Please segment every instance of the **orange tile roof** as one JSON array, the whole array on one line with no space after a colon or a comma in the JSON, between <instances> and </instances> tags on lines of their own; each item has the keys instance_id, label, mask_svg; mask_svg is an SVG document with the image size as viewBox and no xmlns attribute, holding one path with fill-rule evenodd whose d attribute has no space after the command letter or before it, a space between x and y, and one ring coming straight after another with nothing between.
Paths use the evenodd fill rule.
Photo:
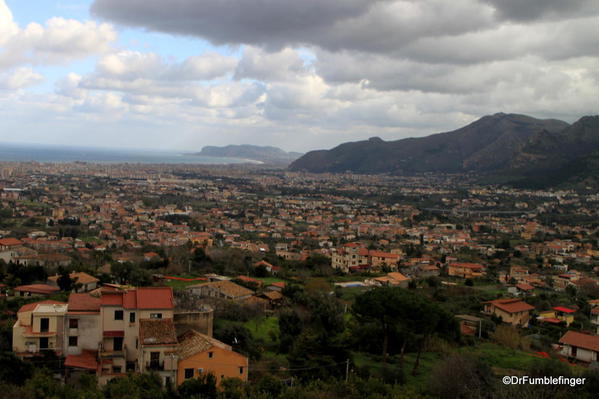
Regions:
<instances>
[{"instance_id":1,"label":"orange tile roof","mask_svg":"<svg viewBox=\"0 0 599 399\"><path fill-rule=\"evenodd\" d=\"M586 349L597 352L599 352L599 336L595 336L574 331L567 331L559 340L560 343L581 348Z\"/></svg>"},{"instance_id":2,"label":"orange tile roof","mask_svg":"<svg viewBox=\"0 0 599 399\"><path fill-rule=\"evenodd\" d=\"M139 288L130 290L123 292L103 292L101 299L102 306L121 306L127 309L173 309L174 307L172 287L141 287Z\"/></svg>"},{"instance_id":3,"label":"orange tile roof","mask_svg":"<svg viewBox=\"0 0 599 399\"><path fill-rule=\"evenodd\" d=\"M92 370L97 370L98 366L97 357L97 352L87 350L83 350L80 355L68 355L65 360L64 366L69 367L80 368Z\"/></svg>"},{"instance_id":4,"label":"orange tile roof","mask_svg":"<svg viewBox=\"0 0 599 399\"><path fill-rule=\"evenodd\" d=\"M68 313L77 312L99 312L101 304L101 299L90 295L85 293L72 293L69 295L68 306Z\"/></svg>"},{"instance_id":5,"label":"orange tile roof","mask_svg":"<svg viewBox=\"0 0 599 399\"><path fill-rule=\"evenodd\" d=\"M16 246L21 245L24 243L23 242L15 238L4 238L0 239L0 246Z\"/></svg>"},{"instance_id":6,"label":"orange tile roof","mask_svg":"<svg viewBox=\"0 0 599 399\"><path fill-rule=\"evenodd\" d=\"M174 308L173 295L172 287L143 287L136 289L136 300L138 309L170 309Z\"/></svg>"},{"instance_id":7,"label":"orange tile roof","mask_svg":"<svg viewBox=\"0 0 599 399\"><path fill-rule=\"evenodd\" d=\"M500 309L506 312L511 313L515 313L533 310L534 306L530 305L527 303L519 299L500 299L496 300L487 302Z\"/></svg>"},{"instance_id":8,"label":"orange tile roof","mask_svg":"<svg viewBox=\"0 0 599 399\"><path fill-rule=\"evenodd\" d=\"M45 284L31 284L29 285L25 285L19 286L14 288L14 291L21 292L29 292L48 295L59 291L59 288Z\"/></svg>"}]
</instances>

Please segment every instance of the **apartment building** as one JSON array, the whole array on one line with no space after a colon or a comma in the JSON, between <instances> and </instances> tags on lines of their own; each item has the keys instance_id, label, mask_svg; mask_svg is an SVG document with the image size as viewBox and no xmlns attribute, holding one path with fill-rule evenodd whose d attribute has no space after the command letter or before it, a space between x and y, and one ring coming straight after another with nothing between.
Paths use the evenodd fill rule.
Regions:
<instances>
[{"instance_id":1,"label":"apartment building","mask_svg":"<svg viewBox=\"0 0 599 399\"><path fill-rule=\"evenodd\" d=\"M17 321L13 328L13 351L20 357L31 357L45 350L51 350L64 357L67 379L83 373L95 374L100 384L105 384L111 379L125 375L127 371L140 372L153 371L159 375L165 385L183 382L178 376L186 374L180 370L181 353L191 354L194 350L189 347L189 335L200 334L221 352L218 358L226 358L232 364L223 369L217 368L213 371L225 376L247 379L247 358L234 352L227 345L194 330L188 330L178 339L175 323L175 311L172 288L167 287L145 287L125 290L101 289L96 296L85 293L72 293L67 304L49 300L26 305L19 310ZM194 352L193 363L209 371L210 357L198 359ZM241 366L245 373L237 372ZM187 311L185 321L190 317ZM181 352L182 347L188 348Z\"/></svg>"},{"instance_id":2,"label":"apartment building","mask_svg":"<svg viewBox=\"0 0 599 399\"><path fill-rule=\"evenodd\" d=\"M20 357L28 357L36 355L43 351L51 350L62 356L64 350L63 340L64 332L64 322L67 309L67 303L49 300L24 305L20 308L17 314L17 320L13 327L13 352Z\"/></svg>"}]
</instances>

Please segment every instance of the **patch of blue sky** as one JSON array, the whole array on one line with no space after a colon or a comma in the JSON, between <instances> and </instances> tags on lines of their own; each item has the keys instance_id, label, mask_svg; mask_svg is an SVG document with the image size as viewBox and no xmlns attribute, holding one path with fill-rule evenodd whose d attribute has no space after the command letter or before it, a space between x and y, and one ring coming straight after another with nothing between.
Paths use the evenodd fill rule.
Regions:
<instances>
[{"instance_id":1,"label":"patch of blue sky","mask_svg":"<svg viewBox=\"0 0 599 399\"><path fill-rule=\"evenodd\" d=\"M239 46L215 46L207 41L200 38L185 36L177 36L135 28L120 28L119 33L118 46L124 49L141 52L152 52L163 56L170 60L181 61L188 57L199 55L209 52L215 52L229 56L240 56L241 50Z\"/></svg>"},{"instance_id":2,"label":"patch of blue sky","mask_svg":"<svg viewBox=\"0 0 599 399\"><path fill-rule=\"evenodd\" d=\"M50 18L59 16L66 19L89 20L90 16L89 11L92 0L6 0L6 4L12 12L14 21L23 27L32 22L43 24Z\"/></svg>"}]
</instances>

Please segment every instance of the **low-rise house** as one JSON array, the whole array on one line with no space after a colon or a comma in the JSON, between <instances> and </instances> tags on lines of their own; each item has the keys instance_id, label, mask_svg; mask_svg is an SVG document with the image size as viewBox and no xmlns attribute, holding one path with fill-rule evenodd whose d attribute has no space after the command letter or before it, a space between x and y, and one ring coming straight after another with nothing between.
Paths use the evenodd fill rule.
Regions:
<instances>
[{"instance_id":1,"label":"low-rise house","mask_svg":"<svg viewBox=\"0 0 599 399\"><path fill-rule=\"evenodd\" d=\"M559 343L561 346L560 353L564 356L584 362L590 363L599 361L599 336L595 336L574 331L568 331L560 338Z\"/></svg>"},{"instance_id":2,"label":"low-rise house","mask_svg":"<svg viewBox=\"0 0 599 399\"><path fill-rule=\"evenodd\" d=\"M51 285L45 284L32 284L28 285L24 285L18 286L13 289L14 293L14 296L27 297L46 297L58 292L59 288Z\"/></svg>"},{"instance_id":3,"label":"low-rise house","mask_svg":"<svg viewBox=\"0 0 599 399\"><path fill-rule=\"evenodd\" d=\"M194 295L201 297L209 297L233 300L238 301L245 300L254 294L253 291L230 281L224 280L226 281L218 281L207 283L188 286L186 289Z\"/></svg>"},{"instance_id":4,"label":"low-rise house","mask_svg":"<svg viewBox=\"0 0 599 399\"><path fill-rule=\"evenodd\" d=\"M527 327L530 320L530 313L535 307L519 299L496 299L498 300L489 301L484 303L484 308L483 312L487 314L494 315L502 319L503 322L516 326L523 327Z\"/></svg>"},{"instance_id":5,"label":"low-rise house","mask_svg":"<svg viewBox=\"0 0 599 399\"><path fill-rule=\"evenodd\" d=\"M472 263L456 262L448 264L448 275L457 277L466 278L471 278L482 277L485 273L485 268L483 265L476 263Z\"/></svg>"},{"instance_id":6,"label":"low-rise house","mask_svg":"<svg viewBox=\"0 0 599 399\"><path fill-rule=\"evenodd\" d=\"M100 280L84 272L74 272L69 274L69 277L74 281L73 288L73 292L89 292L97 288ZM48 284L58 287L58 283L59 275L48 277Z\"/></svg>"},{"instance_id":7,"label":"low-rise house","mask_svg":"<svg viewBox=\"0 0 599 399\"><path fill-rule=\"evenodd\" d=\"M195 331L191 330L179 337L179 347L177 353L179 359L177 377L177 385L182 384L185 380L197 377L204 374L211 373L216 377L217 385L225 378L238 378L244 381L248 380L248 358L240 354L233 351L231 347L215 339Z\"/></svg>"}]
</instances>

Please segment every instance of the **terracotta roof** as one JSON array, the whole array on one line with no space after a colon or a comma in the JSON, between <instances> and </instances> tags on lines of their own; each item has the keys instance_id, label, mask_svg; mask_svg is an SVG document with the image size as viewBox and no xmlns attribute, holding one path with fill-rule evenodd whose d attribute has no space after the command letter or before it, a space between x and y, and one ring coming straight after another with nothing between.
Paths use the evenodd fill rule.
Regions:
<instances>
[{"instance_id":1,"label":"terracotta roof","mask_svg":"<svg viewBox=\"0 0 599 399\"><path fill-rule=\"evenodd\" d=\"M391 272L386 275L394 280L401 281L411 280L410 279L401 273L397 272Z\"/></svg>"},{"instance_id":2,"label":"terracotta roof","mask_svg":"<svg viewBox=\"0 0 599 399\"><path fill-rule=\"evenodd\" d=\"M227 280L222 281L217 281L204 284L190 286L187 288L210 287L217 290L221 292L227 296L232 298L236 298L253 294L254 292L251 290Z\"/></svg>"},{"instance_id":3,"label":"terracotta roof","mask_svg":"<svg viewBox=\"0 0 599 399\"><path fill-rule=\"evenodd\" d=\"M27 304L22 306L18 311L19 312L33 311L38 304L50 304L63 305L66 303L53 300L43 300L45 301L40 301Z\"/></svg>"},{"instance_id":4,"label":"terracotta roof","mask_svg":"<svg viewBox=\"0 0 599 399\"><path fill-rule=\"evenodd\" d=\"M532 285L524 283L519 283L521 284L517 284L516 287L521 290L527 291L534 290L534 287Z\"/></svg>"},{"instance_id":5,"label":"terracotta roof","mask_svg":"<svg viewBox=\"0 0 599 399\"><path fill-rule=\"evenodd\" d=\"M98 366L97 357L97 352L87 350L83 350L80 355L68 355L65 360L64 366L69 367L79 368L93 370L97 370Z\"/></svg>"},{"instance_id":6,"label":"terracotta roof","mask_svg":"<svg viewBox=\"0 0 599 399\"><path fill-rule=\"evenodd\" d=\"M99 312L101 304L101 299L90 295L85 293L72 293L69 295L68 306L68 313L77 312Z\"/></svg>"},{"instance_id":7,"label":"terracotta roof","mask_svg":"<svg viewBox=\"0 0 599 399\"><path fill-rule=\"evenodd\" d=\"M25 285L19 286L14 288L14 291L23 292L28 292L42 294L51 294L59 291L59 288L45 284L33 284L29 285Z\"/></svg>"},{"instance_id":8,"label":"terracotta roof","mask_svg":"<svg viewBox=\"0 0 599 399\"><path fill-rule=\"evenodd\" d=\"M170 309L174 308L172 288L168 287L142 287L135 289L126 291L108 292L102 292L101 302L102 306L121 306L127 309Z\"/></svg>"},{"instance_id":9,"label":"terracotta roof","mask_svg":"<svg viewBox=\"0 0 599 399\"><path fill-rule=\"evenodd\" d=\"M231 350L232 348L224 343L206 335L193 330L189 330L181 336L179 338L178 354L180 359L186 359L198 353L206 351L215 346L227 350Z\"/></svg>"},{"instance_id":10,"label":"terracotta roof","mask_svg":"<svg viewBox=\"0 0 599 399\"><path fill-rule=\"evenodd\" d=\"M24 243L23 242L15 238L4 238L0 239L0 246L16 246L21 245Z\"/></svg>"},{"instance_id":11,"label":"terracotta roof","mask_svg":"<svg viewBox=\"0 0 599 399\"><path fill-rule=\"evenodd\" d=\"M172 319L141 319L140 322L139 332L140 336L140 342L144 345L169 345L177 343L176 331Z\"/></svg>"},{"instance_id":12,"label":"terracotta roof","mask_svg":"<svg viewBox=\"0 0 599 399\"><path fill-rule=\"evenodd\" d=\"M262 294L262 295L266 297L271 301L278 300L282 299L284 297L283 294L277 291L267 291Z\"/></svg>"},{"instance_id":13,"label":"terracotta roof","mask_svg":"<svg viewBox=\"0 0 599 399\"><path fill-rule=\"evenodd\" d=\"M496 300L487 302L500 309L509 313L515 313L533 310L534 306L530 305L527 303L518 299L500 299Z\"/></svg>"},{"instance_id":14,"label":"terracotta roof","mask_svg":"<svg viewBox=\"0 0 599 399\"><path fill-rule=\"evenodd\" d=\"M560 343L594 351L599 353L599 336L595 336L577 332L575 331L567 331L559 340Z\"/></svg>"},{"instance_id":15,"label":"terracotta roof","mask_svg":"<svg viewBox=\"0 0 599 399\"><path fill-rule=\"evenodd\" d=\"M170 309L174 308L173 295L172 287L143 287L136 289L136 300L138 309Z\"/></svg>"}]
</instances>

